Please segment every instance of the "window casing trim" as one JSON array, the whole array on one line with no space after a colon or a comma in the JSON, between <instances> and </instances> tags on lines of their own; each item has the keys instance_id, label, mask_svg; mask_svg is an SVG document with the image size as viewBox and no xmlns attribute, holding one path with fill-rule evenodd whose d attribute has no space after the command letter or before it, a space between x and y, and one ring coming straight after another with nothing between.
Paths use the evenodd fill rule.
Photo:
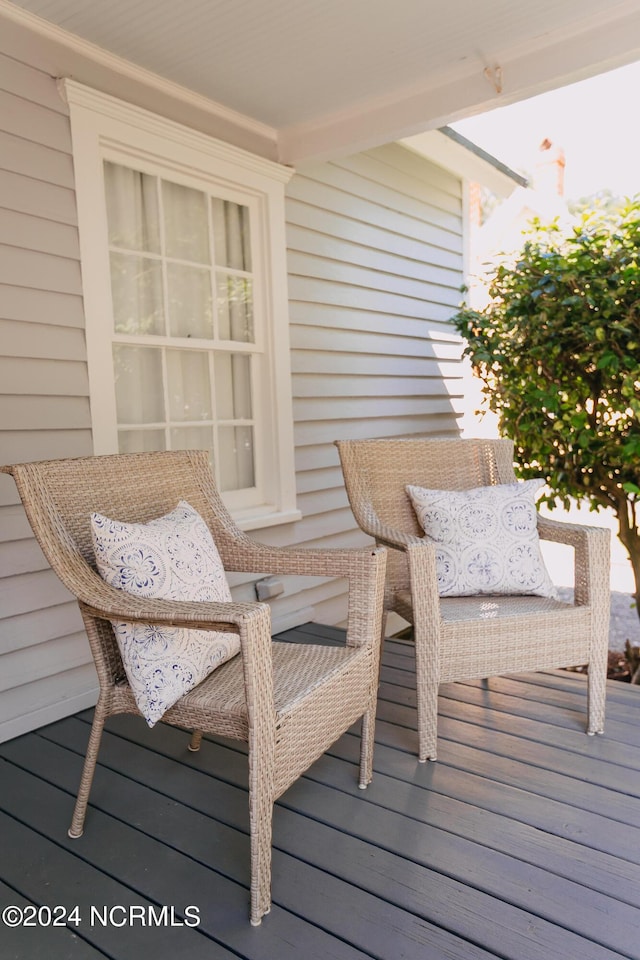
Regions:
<instances>
[{"instance_id":1,"label":"window casing trim","mask_svg":"<svg viewBox=\"0 0 640 960\"><path fill-rule=\"evenodd\" d=\"M288 314L284 201L284 186L294 171L70 80L59 83L70 110L86 326L87 352L94 450L96 454L117 452L115 394L111 364L104 362L106 342L113 342L111 291L102 162L111 160L189 182L199 182L234 197L242 196L259 214L256 219L261 231L257 239L260 303L255 306L264 318L256 344L264 354L265 366L259 401L264 406L263 435L256 434L257 453L264 481L264 495L260 503L246 505L230 495L226 500L239 525L250 530L300 519L296 504Z\"/></svg>"}]
</instances>

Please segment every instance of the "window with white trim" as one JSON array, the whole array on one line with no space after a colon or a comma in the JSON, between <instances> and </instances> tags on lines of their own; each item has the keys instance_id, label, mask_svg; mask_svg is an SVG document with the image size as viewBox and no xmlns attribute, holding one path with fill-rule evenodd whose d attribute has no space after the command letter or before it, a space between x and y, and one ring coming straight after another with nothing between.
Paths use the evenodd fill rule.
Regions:
<instances>
[{"instance_id":1,"label":"window with white trim","mask_svg":"<svg viewBox=\"0 0 640 960\"><path fill-rule=\"evenodd\" d=\"M219 490L243 527L258 527L296 519L284 236L284 185L291 171L71 81L63 81L71 115L81 251L94 448L96 453L195 448L210 450Z\"/></svg>"}]
</instances>

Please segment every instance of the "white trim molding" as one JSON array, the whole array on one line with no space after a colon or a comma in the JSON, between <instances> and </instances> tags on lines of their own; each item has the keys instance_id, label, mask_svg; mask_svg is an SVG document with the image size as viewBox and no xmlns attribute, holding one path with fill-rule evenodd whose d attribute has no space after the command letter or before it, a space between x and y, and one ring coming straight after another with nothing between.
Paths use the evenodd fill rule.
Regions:
<instances>
[{"instance_id":1,"label":"white trim molding","mask_svg":"<svg viewBox=\"0 0 640 960\"><path fill-rule=\"evenodd\" d=\"M200 183L225 195L236 193L257 213L259 261L255 269L260 287L256 304L262 319L257 335L264 362L259 396L255 400L260 416L257 440L263 496L252 504L236 502L231 492L228 505L244 529L255 529L301 519L296 502L285 233L284 186L294 171L71 80L62 80L59 86L70 110L82 272L94 453L117 452L116 411L112 357L113 319L103 164L106 159L140 167L188 183Z\"/></svg>"},{"instance_id":2,"label":"white trim molding","mask_svg":"<svg viewBox=\"0 0 640 960\"><path fill-rule=\"evenodd\" d=\"M94 89L69 78L58 78L57 85L62 99L71 107L80 107L106 118L129 124L144 132L157 135L195 150L216 160L223 160L247 170L253 170L285 185L295 173L293 167L274 162L142 108Z\"/></svg>"}]
</instances>

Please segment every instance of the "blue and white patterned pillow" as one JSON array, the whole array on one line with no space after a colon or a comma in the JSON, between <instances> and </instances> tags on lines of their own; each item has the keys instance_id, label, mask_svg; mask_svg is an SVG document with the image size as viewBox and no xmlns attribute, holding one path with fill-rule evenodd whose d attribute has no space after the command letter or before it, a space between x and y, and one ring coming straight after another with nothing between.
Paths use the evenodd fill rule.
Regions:
<instances>
[{"instance_id":1,"label":"blue and white patterned pillow","mask_svg":"<svg viewBox=\"0 0 640 960\"><path fill-rule=\"evenodd\" d=\"M145 598L191 601L231 601L231 594L217 548L203 519L188 503L182 501L169 514L145 523L123 523L96 513L91 514L93 545L99 573L111 586ZM113 621L113 626L127 676L138 707L151 728L172 705L219 666L240 651L239 637L235 634L147 624Z\"/></svg>"},{"instance_id":2,"label":"blue and white patterned pillow","mask_svg":"<svg viewBox=\"0 0 640 960\"><path fill-rule=\"evenodd\" d=\"M439 595L443 597L483 595L536 595L555 598L557 593L545 567L540 548L537 530L536 495L544 484L542 478L517 483L479 487L461 491L432 490L414 486L406 487L419 521L428 539L435 541Z\"/></svg>"}]
</instances>

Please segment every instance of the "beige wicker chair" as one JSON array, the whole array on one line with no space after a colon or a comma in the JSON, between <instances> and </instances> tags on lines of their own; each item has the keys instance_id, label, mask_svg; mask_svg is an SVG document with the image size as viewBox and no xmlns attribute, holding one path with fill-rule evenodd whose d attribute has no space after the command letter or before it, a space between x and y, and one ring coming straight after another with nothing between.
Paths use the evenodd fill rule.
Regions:
<instances>
[{"instance_id":1,"label":"beige wicker chair","mask_svg":"<svg viewBox=\"0 0 640 960\"><path fill-rule=\"evenodd\" d=\"M489 597L439 598L437 588L434 545L425 539L405 488L407 484L439 489L460 489L515 481L511 440L405 439L337 441L350 504L359 526L379 543L392 548L388 557L384 612L394 611L413 624L416 659L419 760L436 759L438 685L445 682L588 663L588 733L603 733L610 597L609 534L607 530L538 518L538 531L541 538L569 544L575 549L575 594L574 605L537 597ZM486 604L489 599L493 607L488 616Z\"/></svg>"},{"instance_id":2,"label":"beige wicker chair","mask_svg":"<svg viewBox=\"0 0 640 960\"><path fill-rule=\"evenodd\" d=\"M236 527L217 494L205 452L170 452L111 456L22 464L1 469L14 477L34 533L55 572L78 600L97 669L100 691L70 833L73 838L81 835L104 722L113 713L138 713L110 623L112 619L238 632L242 653L216 670L163 716L168 723L194 730L190 748L197 751L204 731L248 742L251 852L251 921L255 926L270 909L272 807L276 799L357 719L363 717L359 785L364 788L371 779L375 711L386 556L386 550L313 550L273 548L252 541ZM126 522L150 520L173 509L182 498L191 504L208 523L227 571L306 575L348 578L350 591L346 645L334 647L271 642L269 606L258 602L204 603L141 599L108 586L95 571L90 530L90 514L93 510Z\"/></svg>"}]
</instances>

